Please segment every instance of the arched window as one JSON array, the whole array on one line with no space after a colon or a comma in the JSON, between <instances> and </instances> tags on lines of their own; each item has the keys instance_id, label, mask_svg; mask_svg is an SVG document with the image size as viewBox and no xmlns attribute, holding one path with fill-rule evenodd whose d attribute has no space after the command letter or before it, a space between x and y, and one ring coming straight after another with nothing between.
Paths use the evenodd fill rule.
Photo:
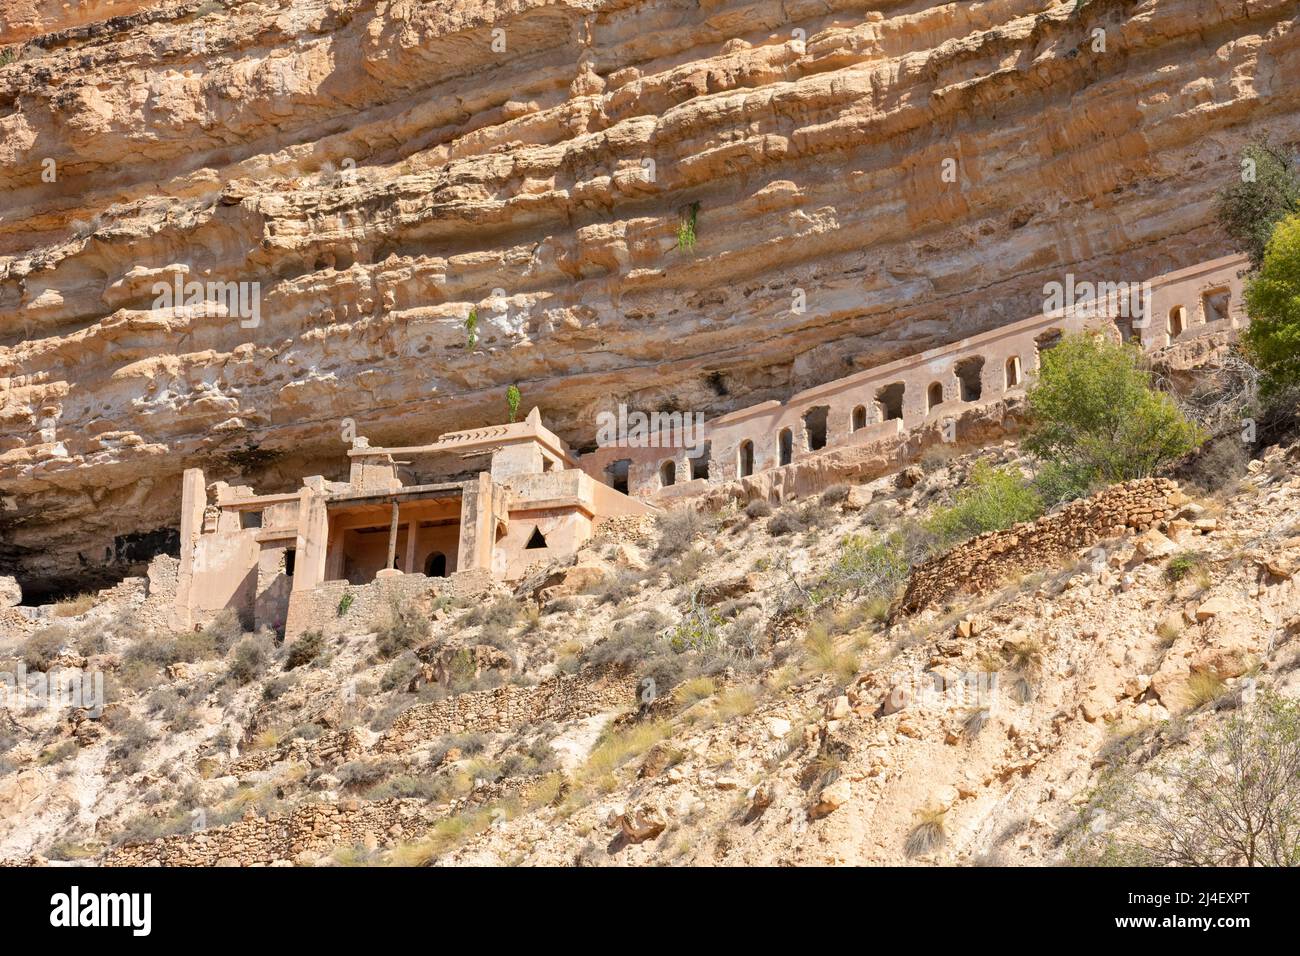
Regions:
<instances>
[{"instance_id":1,"label":"arched window","mask_svg":"<svg viewBox=\"0 0 1300 956\"><path fill-rule=\"evenodd\" d=\"M740 477L745 477L753 474L754 458L754 448L752 440L745 440L740 443L738 451L738 473Z\"/></svg>"},{"instance_id":2,"label":"arched window","mask_svg":"<svg viewBox=\"0 0 1300 956\"><path fill-rule=\"evenodd\" d=\"M781 431L779 437L779 465L785 465L790 464L792 460L793 442L791 429L787 428Z\"/></svg>"},{"instance_id":3,"label":"arched window","mask_svg":"<svg viewBox=\"0 0 1300 956\"><path fill-rule=\"evenodd\" d=\"M1005 369L1005 387L1008 389L1016 387L1020 384L1021 376L1021 369L1019 356L1012 356L1006 360Z\"/></svg>"},{"instance_id":4,"label":"arched window","mask_svg":"<svg viewBox=\"0 0 1300 956\"><path fill-rule=\"evenodd\" d=\"M425 575L428 577L447 577L447 559L445 554L441 552L433 552L427 558L425 564Z\"/></svg>"},{"instance_id":5,"label":"arched window","mask_svg":"<svg viewBox=\"0 0 1300 956\"><path fill-rule=\"evenodd\" d=\"M675 483L676 466L674 461L670 459L663 462L659 468L660 482L662 487L668 487Z\"/></svg>"},{"instance_id":6,"label":"arched window","mask_svg":"<svg viewBox=\"0 0 1300 956\"><path fill-rule=\"evenodd\" d=\"M943 385L939 382L934 382L928 387L927 394L927 412L932 410L943 402Z\"/></svg>"},{"instance_id":7,"label":"arched window","mask_svg":"<svg viewBox=\"0 0 1300 956\"><path fill-rule=\"evenodd\" d=\"M867 411L865 406L859 405L853 409L851 420L851 430L856 431L866 427L867 423Z\"/></svg>"}]
</instances>

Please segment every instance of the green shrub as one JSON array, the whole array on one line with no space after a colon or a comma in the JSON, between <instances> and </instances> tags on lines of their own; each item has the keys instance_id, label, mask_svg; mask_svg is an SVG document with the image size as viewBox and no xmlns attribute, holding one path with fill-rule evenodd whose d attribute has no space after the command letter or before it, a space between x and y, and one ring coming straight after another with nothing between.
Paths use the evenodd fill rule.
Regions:
<instances>
[{"instance_id":1,"label":"green shrub","mask_svg":"<svg viewBox=\"0 0 1300 956\"><path fill-rule=\"evenodd\" d=\"M1031 520L1042 513L1042 502L1037 493L1014 468L995 468L982 459L975 464L966 483L958 493L953 505L935 513L926 525L942 545L951 545L984 532L1005 528L1022 521Z\"/></svg>"},{"instance_id":2,"label":"green shrub","mask_svg":"<svg viewBox=\"0 0 1300 956\"><path fill-rule=\"evenodd\" d=\"M1246 287L1246 300L1251 322L1242 335L1247 354L1262 372L1261 392L1266 396L1274 396L1287 389L1300 386L1300 215L1295 215L1278 224L1267 247L1259 273Z\"/></svg>"},{"instance_id":3,"label":"green shrub","mask_svg":"<svg viewBox=\"0 0 1300 956\"><path fill-rule=\"evenodd\" d=\"M291 670L297 667L307 664L316 659L324 648L324 634L319 630L313 630L300 635L289 647L284 666L285 670Z\"/></svg>"},{"instance_id":4,"label":"green shrub","mask_svg":"<svg viewBox=\"0 0 1300 956\"><path fill-rule=\"evenodd\" d=\"M1219 193L1217 198L1216 215L1220 224L1241 250L1248 254L1253 269L1259 269L1264 261L1267 245L1277 223L1300 211L1300 185L1288 156L1264 142L1249 144L1242 153L1242 164L1234 172L1234 183ZM1247 160L1254 166L1253 181L1244 181L1242 175Z\"/></svg>"},{"instance_id":5,"label":"green shrub","mask_svg":"<svg viewBox=\"0 0 1300 956\"><path fill-rule=\"evenodd\" d=\"M236 612L232 609L227 608L220 611L203 629L203 633L207 634L214 642L218 653L224 655L240 640L244 633L242 624Z\"/></svg>"},{"instance_id":6,"label":"green shrub","mask_svg":"<svg viewBox=\"0 0 1300 956\"><path fill-rule=\"evenodd\" d=\"M663 513L656 517L656 526L659 533L659 540L654 553L654 559L661 561L675 557L690 548L696 538L707 535L712 523L695 508L687 506Z\"/></svg>"},{"instance_id":7,"label":"green shrub","mask_svg":"<svg viewBox=\"0 0 1300 956\"><path fill-rule=\"evenodd\" d=\"M835 595L846 594L856 599L892 598L909 573L909 565L901 540L901 533L896 531L887 536L873 539L858 535L847 535L840 543L838 554L825 575L823 583Z\"/></svg>"},{"instance_id":8,"label":"green shrub","mask_svg":"<svg viewBox=\"0 0 1300 956\"><path fill-rule=\"evenodd\" d=\"M67 630L57 625L40 630L23 644L21 656L27 670L45 672L52 666L59 653L65 645L69 637Z\"/></svg>"},{"instance_id":9,"label":"green shrub","mask_svg":"<svg viewBox=\"0 0 1300 956\"><path fill-rule=\"evenodd\" d=\"M673 651L680 653L690 650L705 650L717 646L721 641L721 630L723 622L717 611L711 608L695 606L685 615L680 623L668 633L668 642Z\"/></svg>"},{"instance_id":10,"label":"green shrub","mask_svg":"<svg viewBox=\"0 0 1300 956\"><path fill-rule=\"evenodd\" d=\"M1205 553L1193 550L1179 553L1171 558L1165 568L1164 575L1167 581L1171 583L1177 583L1189 575L1201 571L1206 568L1207 557Z\"/></svg>"},{"instance_id":11,"label":"green shrub","mask_svg":"<svg viewBox=\"0 0 1300 956\"><path fill-rule=\"evenodd\" d=\"M265 671L271 658L271 642L265 635L255 634L247 637L235 646L227 671L227 678L236 685L243 686L253 681Z\"/></svg>"},{"instance_id":12,"label":"green shrub","mask_svg":"<svg viewBox=\"0 0 1300 956\"><path fill-rule=\"evenodd\" d=\"M400 601L395 595L389 599L387 618L376 633L377 648L382 657L387 658L396 656L405 650L417 646L427 640L431 634L431 623L414 605Z\"/></svg>"},{"instance_id":13,"label":"green shrub","mask_svg":"<svg viewBox=\"0 0 1300 956\"><path fill-rule=\"evenodd\" d=\"M1099 340L1087 334L1066 335L1057 346L1044 353L1037 381L1029 388L1027 398L1032 421L1023 447L1050 464L1058 480L1077 489L1151 476L1158 468L1178 458L1199 445L1204 438L1199 429L1184 417L1170 396L1152 388L1150 374L1138 365L1142 355L1136 347Z\"/></svg>"},{"instance_id":14,"label":"green shrub","mask_svg":"<svg viewBox=\"0 0 1300 956\"><path fill-rule=\"evenodd\" d=\"M702 549L694 548L685 553L668 571L669 580L674 587L681 587L690 583L695 580L709 563L710 555Z\"/></svg>"},{"instance_id":15,"label":"green shrub","mask_svg":"<svg viewBox=\"0 0 1300 956\"><path fill-rule=\"evenodd\" d=\"M1252 866L1293 867L1300 863L1300 704L1266 692L1249 709L1230 718L1187 755L1153 769L1154 780L1125 780L1083 811L1107 810L1114 827L1096 836L1085 827L1079 831L1084 841L1102 840L1097 857L1101 863L1126 863L1144 866Z\"/></svg>"}]
</instances>

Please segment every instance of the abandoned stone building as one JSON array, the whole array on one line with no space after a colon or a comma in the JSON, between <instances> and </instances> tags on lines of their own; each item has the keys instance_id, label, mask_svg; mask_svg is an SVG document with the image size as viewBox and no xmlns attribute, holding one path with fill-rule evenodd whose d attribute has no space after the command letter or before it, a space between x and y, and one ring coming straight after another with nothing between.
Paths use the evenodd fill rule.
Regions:
<instances>
[{"instance_id":1,"label":"abandoned stone building","mask_svg":"<svg viewBox=\"0 0 1300 956\"><path fill-rule=\"evenodd\" d=\"M174 626L186 629L203 624L224 608L234 608L247 623L276 628L291 636L327 616L348 589L415 576L418 582L474 570L504 581L517 581L538 563L573 555L606 518L654 513L654 503L699 492L707 486L794 464L827 449L884 441L907 430L957 417L972 407L1021 394L1045 351L1067 333L1092 330L1152 349L1212 331L1237 328L1245 319L1242 301L1245 258L1233 255L1160 276L1141 285L1142 307L1130 310L1129 290L1071 305L799 392L784 402L771 401L725 414L688 431L673 428L576 456L544 425L536 408L521 422L445 434L429 445L381 448L358 436L347 451L351 468L346 483L308 476L298 491L263 495L219 481L209 487L201 469L189 469L184 477ZM468 480L428 481L442 460L444 476L479 470Z\"/></svg>"},{"instance_id":2,"label":"abandoned stone building","mask_svg":"<svg viewBox=\"0 0 1300 956\"><path fill-rule=\"evenodd\" d=\"M356 438L347 453L350 460L349 481L335 482L313 475L295 492L259 495L248 488L215 481L210 490L201 469L190 469L184 474L175 626L186 629L203 623L225 608L234 608L245 622L296 634L337 598L340 588L405 575L445 577L459 571L479 570L506 580L518 579L534 563L574 552L605 517L649 513L648 505L595 481L581 469L563 442L543 425L535 408L526 421L446 434L431 444L396 448L371 447L363 436ZM451 474L479 465L483 468L471 480L409 483L408 466L419 460L421 476L437 470L440 457Z\"/></svg>"},{"instance_id":3,"label":"abandoned stone building","mask_svg":"<svg viewBox=\"0 0 1300 956\"><path fill-rule=\"evenodd\" d=\"M632 447L609 445L581 457L581 467L594 477L636 497L664 500L693 495L706 482L731 481L795 463L831 448L871 444L938 421L954 419L973 406L1022 394L1030 377L1037 371L1040 355L1067 334L1091 329L1150 350L1212 332L1237 328L1246 322L1242 278L1249 264L1244 256L1230 255L1159 276L1140 284L1141 306L1133 309L1132 288L1091 298L801 391L783 402L771 401L733 411L694 428L686 441L672 428Z\"/></svg>"}]
</instances>

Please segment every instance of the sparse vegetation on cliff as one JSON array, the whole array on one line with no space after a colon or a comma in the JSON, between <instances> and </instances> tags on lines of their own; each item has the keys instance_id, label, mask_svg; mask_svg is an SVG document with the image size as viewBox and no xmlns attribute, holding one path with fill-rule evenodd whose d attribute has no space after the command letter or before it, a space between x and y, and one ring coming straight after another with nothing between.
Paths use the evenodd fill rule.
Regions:
<instances>
[{"instance_id":1,"label":"sparse vegetation on cliff","mask_svg":"<svg viewBox=\"0 0 1300 956\"><path fill-rule=\"evenodd\" d=\"M1272 233L1258 274L1249 284L1246 291L1247 307L1251 322L1242 335L1249 354L1264 374L1262 385L1265 396L1276 397L1291 389L1300 388L1300 215L1294 215L1279 223Z\"/></svg>"},{"instance_id":2,"label":"sparse vegetation on cliff","mask_svg":"<svg viewBox=\"0 0 1300 956\"><path fill-rule=\"evenodd\" d=\"M1136 785L1132 780L1113 781L1104 798L1093 804L1088 812L1104 811L1106 826L1098 839L1087 842L1081 858L1109 864L1156 866L1254 866L1291 867L1300 864L1300 711L1296 702L1265 693L1247 712L1232 715L1222 729L1208 735L1188 756L1172 756L1152 777Z\"/></svg>"},{"instance_id":3,"label":"sparse vegetation on cliff","mask_svg":"<svg viewBox=\"0 0 1300 956\"><path fill-rule=\"evenodd\" d=\"M1249 144L1244 150L1232 184L1217 195L1216 213L1219 223L1240 249L1248 254L1253 269L1262 267L1269 241L1277 224L1300 210L1300 178L1296 174L1293 160L1285 150L1273 147L1265 141Z\"/></svg>"},{"instance_id":4,"label":"sparse vegetation on cliff","mask_svg":"<svg viewBox=\"0 0 1300 956\"><path fill-rule=\"evenodd\" d=\"M1187 420L1169 395L1155 389L1138 350L1080 334L1067 336L1043 356L1039 377L1026 394L1032 421L1023 446L1044 460L1037 484L1048 504L1081 496L1098 485L1151 476L1159 467L1175 460L1200 444L1204 437L1195 424Z\"/></svg>"}]
</instances>

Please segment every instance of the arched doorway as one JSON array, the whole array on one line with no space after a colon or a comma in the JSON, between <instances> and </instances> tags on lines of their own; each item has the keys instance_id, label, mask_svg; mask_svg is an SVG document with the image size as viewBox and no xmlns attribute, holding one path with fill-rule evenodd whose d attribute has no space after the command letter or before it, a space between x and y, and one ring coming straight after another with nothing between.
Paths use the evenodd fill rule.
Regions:
<instances>
[{"instance_id":1,"label":"arched doorway","mask_svg":"<svg viewBox=\"0 0 1300 956\"><path fill-rule=\"evenodd\" d=\"M739 455L738 470L741 477L749 476L753 474L754 448L752 440L743 440L739 447Z\"/></svg>"},{"instance_id":2,"label":"arched doorway","mask_svg":"<svg viewBox=\"0 0 1300 956\"><path fill-rule=\"evenodd\" d=\"M425 564L425 575L428 577L447 577L447 559L445 554L441 552L433 552L427 558Z\"/></svg>"}]
</instances>

